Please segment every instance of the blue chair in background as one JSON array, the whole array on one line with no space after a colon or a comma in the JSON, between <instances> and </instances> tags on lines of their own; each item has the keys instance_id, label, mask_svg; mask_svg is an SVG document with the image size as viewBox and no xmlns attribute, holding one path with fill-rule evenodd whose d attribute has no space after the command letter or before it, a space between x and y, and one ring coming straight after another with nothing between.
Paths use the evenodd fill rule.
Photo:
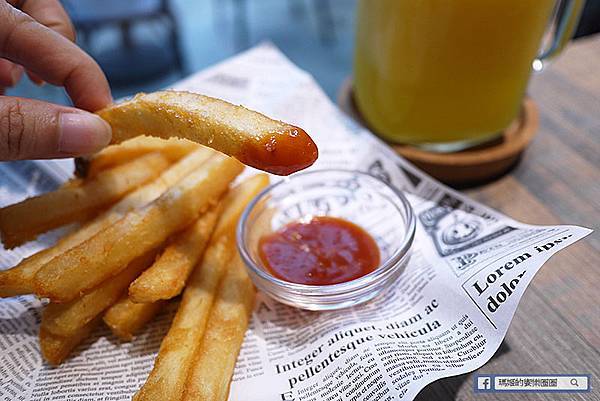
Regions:
<instances>
[{"instance_id":1,"label":"blue chair in background","mask_svg":"<svg viewBox=\"0 0 600 401\"><path fill-rule=\"evenodd\" d=\"M180 44L177 21L168 0L138 0L134 1L112 0L61 0L71 18L78 34L78 43L99 62L112 86L125 86L155 79L175 71L185 76L185 66Z\"/></svg>"}]
</instances>

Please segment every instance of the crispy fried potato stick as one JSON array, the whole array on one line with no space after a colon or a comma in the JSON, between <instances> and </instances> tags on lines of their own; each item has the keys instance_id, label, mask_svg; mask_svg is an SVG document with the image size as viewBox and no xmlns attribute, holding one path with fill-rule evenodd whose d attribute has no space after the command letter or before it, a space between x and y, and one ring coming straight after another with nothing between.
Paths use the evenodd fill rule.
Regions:
<instances>
[{"instance_id":1,"label":"crispy fried potato stick","mask_svg":"<svg viewBox=\"0 0 600 401\"><path fill-rule=\"evenodd\" d=\"M49 298L54 302L69 302L109 278L119 273L130 261L163 243L171 234L183 228L209 208L227 188L230 182L243 170L243 166L234 159L216 153L204 164L204 168L188 175L155 201L140 210L133 210L116 223L106 228L87 240L51 260L38 271L34 280L37 295Z\"/></svg>"},{"instance_id":2,"label":"crispy fried potato stick","mask_svg":"<svg viewBox=\"0 0 600 401\"><path fill-rule=\"evenodd\" d=\"M112 126L113 143L119 143L134 136L149 135L165 138L174 137L185 138L220 151L236 158L246 164L276 174L287 175L312 165L317 158L319 152L314 142L301 128L271 119L257 112L217 99L195 93L171 91L162 91L149 94L139 94L131 100L110 106L97 113Z\"/></svg>"},{"instance_id":3,"label":"crispy fried potato stick","mask_svg":"<svg viewBox=\"0 0 600 401\"><path fill-rule=\"evenodd\" d=\"M202 164L215 152L207 148L202 148L195 151L167 169L160 176L150 183L129 194L110 209L82 227L60 239L58 243L27 258L11 269L0 271L0 297L7 297L25 294L29 294L34 292L33 278L42 266L52 259L88 239L105 228L115 223L132 210L142 207L155 200L184 177L196 169L202 168Z\"/></svg>"},{"instance_id":4,"label":"crispy fried potato stick","mask_svg":"<svg viewBox=\"0 0 600 401\"><path fill-rule=\"evenodd\" d=\"M85 339L89 336L101 319L95 319L79 329L70 336L66 337L54 335L43 328L40 328L39 338L41 351L42 355L47 362L53 366L57 366L64 361L71 351Z\"/></svg>"},{"instance_id":5,"label":"crispy fried potato stick","mask_svg":"<svg viewBox=\"0 0 600 401\"><path fill-rule=\"evenodd\" d=\"M199 147L197 143L176 138L172 138L165 140L160 138L145 136L139 136L126 141L118 145L114 145L110 146L98 153L88 160L88 169L86 177L88 179L96 176L99 172L123 163L140 156L152 152L159 151L172 162L174 162L185 156Z\"/></svg>"},{"instance_id":6,"label":"crispy fried potato stick","mask_svg":"<svg viewBox=\"0 0 600 401\"><path fill-rule=\"evenodd\" d=\"M217 288L232 257L236 254L234 234L237 221L244 208L261 189L269 183L267 177L261 175L247 179L230 191L223 203L225 208L216 227L222 226L221 233L218 237L214 236L215 232L200 264L195 267L185 289L176 315L169 331L163 340L153 369L144 385L134 397L134 401L158 401L166 399L177 400L183 395L185 381L190 368L192 359L201 340Z\"/></svg>"},{"instance_id":7,"label":"crispy fried potato stick","mask_svg":"<svg viewBox=\"0 0 600 401\"><path fill-rule=\"evenodd\" d=\"M84 180L80 178L71 178L63 183L61 186L61 188L73 188L80 187L84 182Z\"/></svg>"},{"instance_id":8,"label":"crispy fried potato stick","mask_svg":"<svg viewBox=\"0 0 600 401\"><path fill-rule=\"evenodd\" d=\"M39 234L64 225L84 220L117 200L141 185L153 179L169 166L169 161L160 153L150 153L125 164L103 172L96 177L80 186L67 186L52 192L46 193L0 209L0 234L5 248L10 249L34 238Z\"/></svg>"},{"instance_id":9,"label":"crispy fried potato stick","mask_svg":"<svg viewBox=\"0 0 600 401\"><path fill-rule=\"evenodd\" d=\"M197 223L179 236L173 244L169 246L153 266L147 270L137 279L133 282L129 289L129 296L133 302L152 302L162 299L169 299L180 294L190 273L200 257L208 241L212 227L207 227L207 218L212 219L212 225L217 218L208 215L200 218ZM233 231L238 220L245 207L269 182L268 176L264 174L258 174L235 186L226 196L222 202L224 211L218 220L217 226L214 231L213 237L217 238L226 233Z\"/></svg>"},{"instance_id":10,"label":"crispy fried potato stick","mask_svg":"<svg viewBox=\"0 0 600 401\"><path fill-rule=\"evenodd\" d=\"M131 262L122 272L104 282L90 292L77 299L70 302L61 304L51 303L45 308L42 314L41 328L53 334L65 337L73 336L79 329L101 314L106 309L117 302L128 286L138 275L152 263L157 253L156 249L145 254Z\"/></svg>"},{"instance_id":11,"label":"crispy fried potato stick","mask_svg":"<svg viewBox=\"0 0 600 401\"><path fill-rule=\"evenodd\" d=\"M167 246L156 262L131 284L129 288L129 296L131 301L138 303L151 303L172 298L180 294L193 268L198 262L208 243L222 208L220 203L200 217L193 225L178 235L171 244Z\"/></svg>"},{"instance_id":12,"label":"crispy fried potato stick","mask_svg":"<svg viewBox=\"0 0 600 401\"><path fill-rule=\"evenodd\" d=\"M259 192L269 185L269 178L267 174L260 173L246 179L232 188L223 201L223 212L218 221L213 233L213 237L217 238L223 235L233 235L240 217L246 207Z\"/></svg>"},{"instance_id":13,"label":"crispy fried potato stick","mask_svg":"<svg viewBox=\"0 0 600 401\"><path fill-rule=\"evenodd\" d=\"M133 303L126 294L116 303L107 310L103 318L105 323L117 337L124 341L131 341L136 333L160 311L167 301L160 301L149 303Z\"/></svg>"},{"instance_id":14,"label":"crispy fried potato stick","mask_svg":"<svg viewBox=\"0 0 600 401\"><path fill-rule=\"evenodd\" d=\"M227 401L231 379L237 359L251 315L255 297L255 291L252 283L247 274L241 258L236 254L219 288L217 297L211 311L206 330L202 343L194 357L185 388L183 401L205 400L218 401Z\"/></svg>"},{"instance_id":15,"label":"crispy fried potato stick","mask_svg":"<svg viewBox=\"0 0 600 401\"><path fill-rule=\"evenodd\" d=\"M150 401L179 400L183 393L186 379L192 360L197 348L201 341L209 314L218 285L228 264L235 253L235 244L232 238L224 236L209 246L202 261L194 270L184 291L182 299L169 331L163 340L153 368L145 384L134 396L133 401Z\"/></svg>"}]
</instances>

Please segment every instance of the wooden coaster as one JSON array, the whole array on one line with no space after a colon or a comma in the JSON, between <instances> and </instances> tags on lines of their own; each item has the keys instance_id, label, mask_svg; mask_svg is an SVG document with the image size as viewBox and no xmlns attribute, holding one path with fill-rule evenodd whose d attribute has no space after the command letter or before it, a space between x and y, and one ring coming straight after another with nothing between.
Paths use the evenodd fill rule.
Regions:
<instances>
[{"instance_id":1,"label":"wooden coaster","mask_svg":"<svg viewBox=\"0 0 600 401\"><path fill-rule=\"evenodd\" d=\"M539 114L537 106L531 98L525 97L519 117L496 139L466 150L449 153L428 152L414 146L389 144L396 152L435 178L449 185L463 187L481 184L502 176L518 163L521 156L537 132L539 125ZM353 98L351 80L347 79L340 89L338 96L338 104L342 110L362 125L369 129L368 125L359 113Z\"/></svg>"}]
</instances>

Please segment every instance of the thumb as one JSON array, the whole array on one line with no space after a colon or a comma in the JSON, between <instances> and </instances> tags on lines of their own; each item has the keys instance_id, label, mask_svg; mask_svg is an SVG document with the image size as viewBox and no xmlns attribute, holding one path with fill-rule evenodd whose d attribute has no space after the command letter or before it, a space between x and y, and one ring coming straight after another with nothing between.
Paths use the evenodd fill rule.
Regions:
<instances>
[{"instance_id":1,"label":"thumb","mask_svg":"<svg viewBox=\"0 0 600 401\"><path fill-rule=\"evenodd\" d=\"M38 159L72 157L90 154L99 150L109 143L112 135L110 126L97 115L78 109L23 98L0 96L0 160Z\"/></svg>"}]
</instances>

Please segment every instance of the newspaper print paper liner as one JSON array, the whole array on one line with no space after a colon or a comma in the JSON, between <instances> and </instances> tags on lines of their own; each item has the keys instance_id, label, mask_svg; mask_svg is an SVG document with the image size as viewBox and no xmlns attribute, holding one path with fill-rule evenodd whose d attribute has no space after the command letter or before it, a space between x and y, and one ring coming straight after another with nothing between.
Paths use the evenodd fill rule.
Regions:
<instances>
[{"instance_id":1,"label":"newspaper print paper liner","mask_svg":"<svg viewBox=\"0 0 600 401\"><path fill-rule=\"evenodd\" d=\"M200 92L240 104L305 128L318 143L321 155L314 168L339 168L364 170L407 192L418 219L414 252L404 274L391 289L367 304L347 310L328 312L304 312L279 304L259 293L254 314L239 357L229 399L242 401L347 399L352 400L413 399L424 386L440 378L476 370L492 357L505 335L523 292L537 271L549 257L592 231L577 226L533 226L522 224L446 188L405 162L369 133L356 125L337 109L309 75L296 67L272 45L264 44L179 82L174 88ZM32 295L0 300L0 397L9 399L51 400L68 395L74 399L101 400L128 400L146 379L173 312L165 311L131 343L119 343L105 328L99 329L58 368L51 368L41 360L37 338L41 304ZM69 161L0 163L0 205L10 204L36 192L46 191L68 177ZM0 269L14 265L19 259L52 242L52 233L42 243L33 243L12 251L0 251ZM52 184L37 185L52 179ZM494 273L499 268L503 276Z\"/></svg>"}]
</instances>

